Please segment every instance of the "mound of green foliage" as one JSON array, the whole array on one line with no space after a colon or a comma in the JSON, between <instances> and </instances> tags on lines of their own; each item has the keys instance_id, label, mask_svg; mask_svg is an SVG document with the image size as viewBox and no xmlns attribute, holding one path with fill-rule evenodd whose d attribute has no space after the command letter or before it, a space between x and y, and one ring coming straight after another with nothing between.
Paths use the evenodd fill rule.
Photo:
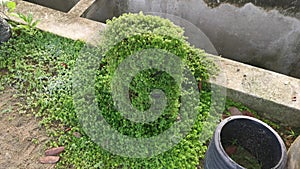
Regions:
<instances>
[{"instance_id":1,"label":"mound of green foliage","mask_svg":"<svg viewBox=\"0 0 300 169\"><path fill-rule=\"evenodd\" d=\"M106 93L111 93L110 85L116 70L124 59L139 52L149 49L159 49L170 53L177 57L181 58L190 68L197 80L206 80L208 76L208 63L207 59L204 57L205 53L198 49L191 47L185 40L182 29L168 20L155 16L144 15L142 13L138 14L125 14L120 17L107 22L107 26L106 30L102 32L102 40L101 47L105 46L106 51L102 60L103 67L99 69L96 84L98 104L107 122L114 128L123 134L134 137L148 137L157 135L169 128L179 116L180 102L180 88L173 78L165 72L154 69L141 71L131 82L129 89L130 100L132 105L139 110L144 111L150 108L151 102L150 95L152 89L159 89L164 91L168 100L168 104L160 117L155 122L147 123L136 123L127 119L115 108L112 96L108 97ZM169 64L170 68L174 64L174 60L168 60ZM141 60L138 60L139 64L143 64ZM121 86L126 84L119 82ZM124 75L126 78L126 71Z\"/></svg>"},{"instance_id":2,"label":"mound of green foliage","mask_svg":"<svg viewBox=\"0 0 300 169\"><path fill-rule=\"evenodd\" d=\"M153 89L159 89L164 91L168 100L167 105L162 114L158 119L150 123L141 123L133 122L125 118L116 108L112 97L110 93L113 92L110 85L117 69L126 58L137 53L150 49L155 49L164 51L170 53L179 58L184 62L193 74L195 79L204 81L208 79L209 74L207 70L214 66L210 61L205 58L205 53L201 50L193 48L184 40L186 39L183 35L184 31L179 27L168 20L155 16L149 16L141 14L126 14L120 17L107 22L107 28L101 34L102 42L100 45L101 49L105 49L103 58L101 64L103 65L98 69L96 81L96 90L99 108L106 121L116 130L125 135L132 137L150 137L158 135L172 126L179 117L180 101L182 94L180 90L180 84L176 84L175 80L165 72L155 69L144 70L138 73L132 80L129 87L129 92L131 103L137 110L144 111L150 108L151 102L150 94ZM199 136L202 130L202 122L209 110L210 92L203 90L202 95L198 94L199 104L194 106L198 111L197 119L193 129L176 147L165 153L149 159L133 159L134 165L128 165L122 164L124 168L133 167L139 168L146 166L145 168L179 168L194 168L198 165L200 157L203 157L205 148L199 140ZM160 163L149 163L149 160L159 159ZM119 85L127 86L121 81ZM92 117L86 116L87 121ZM174 64L173 60L167 61ZM190 147L185 150L183 147ZM144 63L140 61L141 66ZM126 71L123 76L126 77Z\"/></svg>"}]
</instances>

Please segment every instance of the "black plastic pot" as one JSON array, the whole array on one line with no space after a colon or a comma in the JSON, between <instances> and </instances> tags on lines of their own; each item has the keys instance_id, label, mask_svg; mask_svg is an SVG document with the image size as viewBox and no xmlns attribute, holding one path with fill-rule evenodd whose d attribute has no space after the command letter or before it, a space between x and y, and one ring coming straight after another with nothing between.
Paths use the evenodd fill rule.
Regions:
<instances>
[{"instance_id":1,"label":"black plastic pot","mask_svg":"<svg viewBox=\"0 0 300 169\"><path fill-rule=\"evenodd\" d=\"M0 17L0 45L4 42L8 41L8 40L11 36L11 32L10 27L6 20Z\"/></svg>"},{"instance_id":2,"label":"black plastic pot","mask_svg":"<svg viewBox=\"0 0 300 169\"><path fill-rule=\"evenodd\" d=\"M249 152L260 162L262 169L284 169L286 165L287 157L286 152L286 148L282 140L278 134L269 126L263 122L257 119L251 117L245 116L233 116L224 120L220 123L216 129L212 140L211 141L205 157L205 169L243 169L245 168L232 160L225 150L225 145L231 142L235 142Z\"/></svg>"}]
</instances>

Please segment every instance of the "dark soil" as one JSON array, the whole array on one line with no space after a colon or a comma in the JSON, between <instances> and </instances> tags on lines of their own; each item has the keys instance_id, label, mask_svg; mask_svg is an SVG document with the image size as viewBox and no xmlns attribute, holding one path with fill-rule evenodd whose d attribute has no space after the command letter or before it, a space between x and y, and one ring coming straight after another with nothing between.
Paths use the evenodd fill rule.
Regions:
<instances>
[{"instance_id":1,"label":"dark soil","mask_svg":"<svg viewBox=\"0 0 300 169\"><path fill-rule=\"evenodd\" d=\"M254 156L248 151L244 148L240 146L236 146L236 148L235 153L234 153L231 155L230 156L235 162L244 167L248 169L261 169L262 167L260 163L256 158L255 156Z\"/></svg>"},{"instance_id":2,"label":"dark soil","mask_svg":"<svg viewBox=\"0 0 300 169\"><path fill-rule=\"evenodd\" d=\"M268 119L267 119L256 114L248 111L240 111L238 108L237 110L242 114L240 115L244 115L256 118L266 123L274 129L280 136L284 142L287 149L288 150L294 141L300 134L300 127L298 128L294 128L287 126L280 126L275 123L277 122L272 122L272 120ZM223 113L222 118L223 119L228 117L231 116L229 110L228 110Z\"/></svg>"}]
</instances>

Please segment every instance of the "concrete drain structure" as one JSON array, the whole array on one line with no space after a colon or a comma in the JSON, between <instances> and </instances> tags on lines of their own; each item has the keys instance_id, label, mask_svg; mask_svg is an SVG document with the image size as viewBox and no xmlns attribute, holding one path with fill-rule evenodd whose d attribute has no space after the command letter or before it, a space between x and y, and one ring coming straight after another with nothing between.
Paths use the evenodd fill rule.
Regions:
<instances>
[{"instance_id":1,"label":"concrete drain structure","mask_svg":"<svg viewBox=\"0 0 300 169\"><path fill-rule=\"evenodd\" d=\"M217 81L212 80L212 83L223 86L227 88L227 96L232 99L248 106L264 116L278 122L282 125L288 125L294 127L300 127L300 78L300 35L300 19L296 16L286 16L274 10L270 11L266 11L251 4L247 4L242 7L238 7L228 4L222 4L215 8L210 8L203 0L188 0L190 2L174 0L137 0L69 0L54 3L56 1L34 0L29 1L45 5L42 6L24 1L17 1L17 12L26 13L31 12L35 18L41 20L37 27L42 30L51 32L58 35L76 40L78 39L87 41L97 33L104 29L106 20L126 12L140 12L138 11L150 12L167 13L181 17L191 22L203 31L208 37L216 48L218 53L228 58L220 58L217 56L210 56L220 59L227 79L227 83L223 84ZM11 18L16 21L21 22L18 18ZM66 3L61 6L60 3Z\"/></svg>"},{"instance_id":2,"label":"concrete drain structure","mask_svg":"<svg viewBox=\"0 0 300 169\"><path fill-rule=\"evenodd\" d=\"M131 12L135 13L140 11L147 12L165 13L177 16L184 19L188 20L202 30L208 37L214 45L218 53L224 57L284 74L291 76L300 78L300 19L295 15L285 16L277 11L267 11L250 3L246 4L242 7L238 7L228 4L221 4L215 8L208 7L204 1L200 0L179 1L175 0L96 0L82 16L87 18L102 22L115 16L119 16L123 13Z\"/></svg>"},{"instance_id":3,"label":"concrete drain structure","mask_svg":"<svg viewBox=\"0 0 300 169\"><path fill-rule=\"evenodd\" d=\"M24 0L35 4L36 4L51 8L52 9L58 10L63 12L67 12L79 2L79 0L50 0L52 1L46 0Z\"/></svg>"}]
</instances>

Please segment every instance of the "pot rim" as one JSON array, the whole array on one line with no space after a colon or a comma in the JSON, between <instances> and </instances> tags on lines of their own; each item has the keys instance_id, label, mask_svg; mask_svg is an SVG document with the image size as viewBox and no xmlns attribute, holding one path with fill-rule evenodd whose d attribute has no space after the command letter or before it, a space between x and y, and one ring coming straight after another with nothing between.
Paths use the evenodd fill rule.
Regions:
<instances>
[{"instance_id":1,"label":"pot rim","mask_svg":"<svg viewBox=\"0 0 300 169\"><path fill-rule=\"evenodd\" d=\"M262 121L258 119L252 117L241 115L235 115L237 116L232 116L225 119L221 121L222 122L218 125L216 130L214 134L214 140L216 147L218 151L223 153L224 156L222 156L223 160L227 160L225 158L229 159L230 161L239 167L243 169L247 169L237 163L233 160L230 157L226 152L223 147L221 143L221 133L224 126L230 122L236 120L241 120L239 119L245 120L249 120L257 123L261 125L266 128L266 129L271 131L273 135L277 138L278 143L280 144L281 150L281 157L280 159L275 166L272 167L272 169L274 168L278 168L285 159L286 153L286 148L284 143L282 139L276 131L268 125Z\"/></svg>"}]
</instances>

